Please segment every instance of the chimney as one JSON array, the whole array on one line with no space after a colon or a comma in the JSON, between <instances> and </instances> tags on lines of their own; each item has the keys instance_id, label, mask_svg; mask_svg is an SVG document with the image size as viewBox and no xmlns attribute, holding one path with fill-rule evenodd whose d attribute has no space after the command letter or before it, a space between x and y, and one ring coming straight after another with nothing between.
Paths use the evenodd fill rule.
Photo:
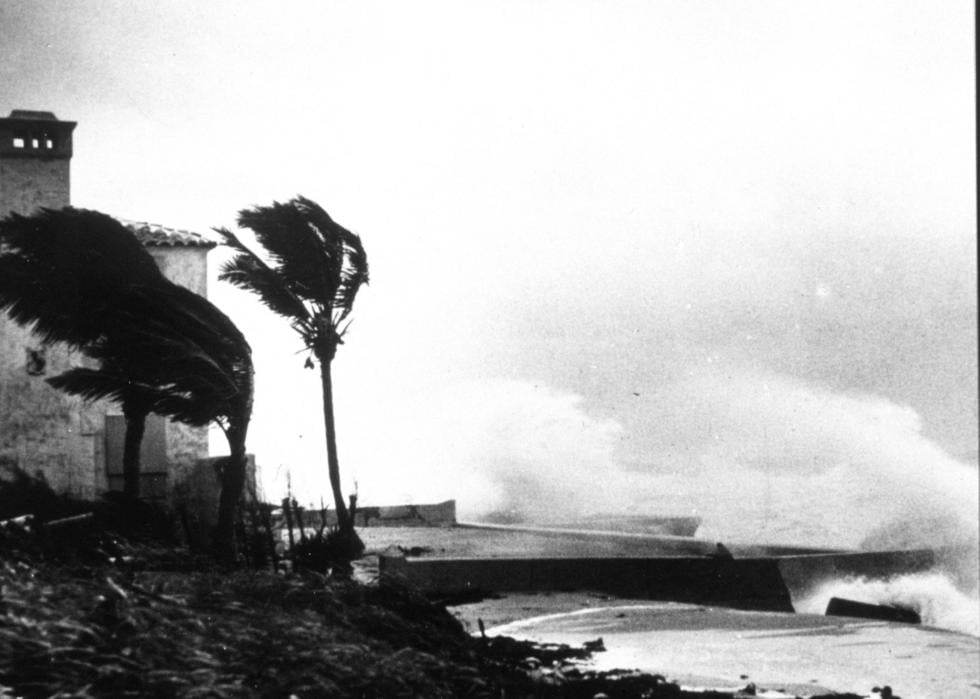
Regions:
<instances>
[{"instance_id":1,"label":"chimney","mask_svg":"<svg viewBox=\"0 0 980 699\"><path fill-rule=\"evenodd\" d=\"M7 118L0 118L0 219L12 211L29 216L38 207L61 208L70 205L70 160L72 156L72 134L77 122L59 121L52 112L22 110L13 110Z\"/></svg>"}]
</instances>

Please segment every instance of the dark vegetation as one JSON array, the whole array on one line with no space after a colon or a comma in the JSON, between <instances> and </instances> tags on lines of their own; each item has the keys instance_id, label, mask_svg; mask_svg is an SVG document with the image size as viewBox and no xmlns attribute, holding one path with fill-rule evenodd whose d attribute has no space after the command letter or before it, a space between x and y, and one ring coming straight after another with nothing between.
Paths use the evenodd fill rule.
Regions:
<instances>
[{"instance_id":1,"label":"dark vegetation","mask_svg":"<svg viewBox=\"0 0 980 699\"><path fill-rule=\"evenodd\" d=\"M363 543L352 529L346 530L340 525L328 526L326 507L322 507L318 512L320 522L313 531L307 528L308 519L304 516L306 512L291 495L283 499L281 507L281 524L285 526L289 546L286 556L291 570L307 570L320 573L333 572L346 575L350 572L350 563L361 556L364 551ZM351 523L356 513L356 500L349 511ZM273 551L272 558L278 558Z\"/></svg>"},{"instance_id":2,"label":"dark vegetation","mask_svg":"<svg viewBox=\"0 0 980 699\"><path fill-rule=\"evenodd\" d=\"M0 486L0 695L32 697L378 697L592 698L603 693L609 697L735 697L732 693L684 691L661 676L629 672L594 673L579 663L603 648L600 640L582 648L534 644L504 637L472 638L451 614L410 588L386 580L364 583L305 570L256 570L243 565L236 571L214 567L210 557L195 557L176 542L175 519L155 508L118 499L83 503L55 494L40 480L16 472Z\"/></svg>"}]
</instances>

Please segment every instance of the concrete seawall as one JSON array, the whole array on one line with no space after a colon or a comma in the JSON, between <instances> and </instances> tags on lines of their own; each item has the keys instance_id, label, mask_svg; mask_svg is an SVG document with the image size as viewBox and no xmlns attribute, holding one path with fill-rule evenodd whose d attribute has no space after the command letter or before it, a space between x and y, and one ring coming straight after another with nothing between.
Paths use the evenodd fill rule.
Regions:
<instances>
[{"instance_id":1,"label":"concrete seawall","mask_svg":"<svg viewBox=\"0 0 980 699\"><path fill-rule=\"evenodd\" d=\"M653 600L664 600L773 611L793 611L790 596L772 559L723 559L703 557L631 558L584 558L408 559L396 556L382 556L380 562L381 576L398 576L432 595L452 595L467 592L537 592L589 590L625 597Z\"/></svg>"},{"instance_id":2,"label":"concrete seawall","mask_svg":"<svg viewBox=\"0 0 980 699\"><path fill-rule=\"evenodd\" d=\"M532 592L587 590L636 599L693 603L744 609L793 612L792 599L803 595L816 584L829 578L851 575L877 578L929 569L937 559L934 551L843 552L740 558L683 555L679 556L592 558L406 558L402 556L383 555L380 559L380 575L401 578L429 594L450 596L463 593Z\"/></svg>"}]
</instances>

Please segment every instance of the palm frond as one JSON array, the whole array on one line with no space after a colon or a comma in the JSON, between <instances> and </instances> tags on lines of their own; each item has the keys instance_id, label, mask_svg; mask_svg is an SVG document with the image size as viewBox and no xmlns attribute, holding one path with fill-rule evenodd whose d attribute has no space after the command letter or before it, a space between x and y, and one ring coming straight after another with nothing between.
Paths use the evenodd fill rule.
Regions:
<instances>
[{"instance_id":1,"label":"palm frond","mask_svg":"<svg viewBox=\"0 0 980 699\"><path fill-rule=\"evenodd\" d=\"M121 403L129 383L115 374L96 369L77 367L45 380L50 385L69 394L78 396L87 401L106 399Z\"/></svg>"},{"instance_id":2,"label":"palm frond","mask_svg":"<svg viewBox=\"0 0 980 699\"><path fill-rule=\"evenodd\" d=\"M251 254L239 254L222 265L219 279L257 295L264 304L277 315L307 323L311 320L309 311L303 302L285 282L277 271L267 266Z\"/></svg>"},{"instance_id":3,"label":"palm frond","mask_svg":"<svg viewBox=\"0 0 980 699\"><path fill-rule=\"evenodd\" d=\"M342 284L345 261L343 238L350 233L331 218L327 212L314 202L302 196L298 196L288 202L286 206L296 212L296 217L302 221L309 239L310 257L306 259L297 256L287 259L283 269L291 278L316 280L316 286L311 289L313 295L311 299L320 304L336 295L338 287Z\"/></svg>"},{"instance_id":4,"label":"palm frond","mask_svg":"<svg viewBox=\"0 0 980 699\"><path fill-rule=\"evenodd\" d=\"M151 256L127 229L112 218L97 212L72 209L55 210L45 209L30 217L12 214L0 222L0 304L19 325L32 325L44 341L61 341L76 346L96 338L112 320L109 312L113 299L133 283L156 284L165 280Z\"/></svg>"},{"instance_id":5,"label":"palm frond","mask_svg":"<svg viewBox=\"0 0 980 699\"><path fill-rule=\"evenodd\" d=\"M84 301L75 284L65 283L65 274L35 261L12 254L0 256L0 311L5 311L12 320L20 325L33 328L44 342L61 341L76 347L98 335L105 322L105 303L97 297Z\"/></svg>"},{"instance_id":6,"label":"palm frond","mask_svg":"<svg viewBox=\"0 0 980 699\"><path fill-rule=\"evenodd\" d=\"M341 257L330 243L331 239L329 227L334 225L324 211L311 202L305 207L293 200L286 203L275 202L270 206L261 206L239 212L238 223L243 227L250 229L294 294L305 300L316 302L332 295L342 262Z\"/></svg>"},{"instance_id":7,"label":"palm frond","mask_svg":"<svg viewBox=\"0 0 980 699\"><path fill-rule=\"evenodd\" d=\"M274 284L286 287L293 296L309 304L312 318L299 329L307 345L322 340L323 324L312 319L326 319L331 335L350 312L359 288L368 281L368 266L366 253L359 237L334 221L324 209L308 198L297 196L288 202L256 207L240 211L238 221L242 227L250 229L276 267L265 265L268 272L256 273L256 265L235 259L225 267L221 278L257 293L264 303L275 310L275 305L286 300L273 297L267 289ZM244 248L240 240L226 231L223 235L230 246L239 251ZM269 278L261 279L261 274L267 274Z\"/></svg>"},{"instance_id":8,"label":"palm frond","mask_svg":"<svg viewBox=\"0 0 980 699\"><path fill-rule=\"evenodd\" d=\"M158 326L179 328L181 332L175 336L187 341L192 341L200 345L210 352L224 351L234 354L250 354L251 350L245 338L229 317L205 298L181 286L169 282L161 287L134 287L128 297L126 309L135 314L144 314Z\"/></svg>"},{"instance_id":9,"label":"palm frond","mask_svg":"<svg viewBox=\"0 0 980 699\"><path fill-rule=\"evenodd\" d=\"M213 422L219 423L234 419L236 411L226 408L216 413L213 409L199 400L192 394L165 393L161 392L151 406L151 411L157 414L164 415L175 421L192 426L203 427Z\"/></svg>"},{"instance_id":10,"label":"palm frond","mask_svg":"<svg viewBox=\"0 0 980 699\"><path fill-rule=\"evenodd\" d=\"M353 305L355 297L361 286L369 282L369 271L366 253L359 236L348 231L343 239L345 263L342 276L341 283L338 287L334 302L335 307L349 311Z\"/></svg>"},{"instance_id":11,"label":"palm frond","mask_svg":"<svg viewBox=\"0 0 980 699\"><path fill-rule=\"evenodd\" d=\"M230 319L207 300L182 287L169 284L160 288L135 288L118 311L123 322L106 337L106 341L92 348L90 355L98 359L115 363L127 363L131 371L157 384L173 383L190 387L205 400L217 400L240 393L251 394L251 351L244 337Z\"/></svg>"},{"instance_id":12,"label":"palm frond","mask_svg":"<svg viewBox=\"0 0 980 699\"><path fill-rule=\"evenodd\" d=\"M66 208L61 210L43 209L29 217L12 214L0 223L0 237L4 255L13 254L37 262L42 261L52 269L64 273L66 282L73 279L80 282L79 287L83 292L117 288L134 280L160 280L164 278L152 257L132 233L116 220L102 213L81 209Z\"/></svg>"},{"instance_id":13,"label":"palm frond","mask_svg":"<svg viewBox=\"0 0 980 699\"><path fill-rule=\"evenodd\" d=\"M77 367L45 380L53 387L88 401L109 400L125 406L137 403L143 406L152 405L156 390L151 386L138 383L126 376L109 369L94 369Z\"/></svg>"},{"instance_id":14,"label":"palm frond","mask_svg":"<svg viewBox=\"0 0 980 699\"><path fill-rule=\"evenodd\" d=\"M194 426L204 426L216 420L213 404L203 401L192 392L179 390L175 387L145 385L132 382L117 374L100 370L75 368L46 380L50 385L69 394L78 396L88 401L109 400L125 406L137 403L148 412L165 416L173 420Z\"/></svg>"}]
</instances>

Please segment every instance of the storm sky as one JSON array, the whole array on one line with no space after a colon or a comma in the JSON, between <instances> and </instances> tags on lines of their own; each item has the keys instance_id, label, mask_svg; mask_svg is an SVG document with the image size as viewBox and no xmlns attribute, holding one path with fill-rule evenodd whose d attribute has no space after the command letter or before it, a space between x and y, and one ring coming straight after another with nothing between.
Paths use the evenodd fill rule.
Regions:
<instances>
[{"instance_id":1,"label":"storm sky","mask_svg":"<svg viewBox=\"0 0 980 699\"><path fill-rule=\"evenodd\" d=\"M238 209L304 194L364 238L373 278L356 303L354 324L335 364L342 467L365 501L424 500L462 488L462 465L501 476L467 481L475 499L535 492L562 479L599 492L613 471L623 483L640 473L678 478L723 464L757 474L820 473L874 462L882 474L895 464L929 482L945 464L967 465L959 484L975 488L978 433L973 6L968 2L689 2L271 2L88 0L0 0L0 111L37 108L77 122L72 203L122 217L201 231L233 223ZM239 322L255 348L259 384L251 442L270 492L282 487L286 474L308 495L324 487L318 383L288 328L239 292L213 281L210 296Z\"/></svg>"}]
</instances>

